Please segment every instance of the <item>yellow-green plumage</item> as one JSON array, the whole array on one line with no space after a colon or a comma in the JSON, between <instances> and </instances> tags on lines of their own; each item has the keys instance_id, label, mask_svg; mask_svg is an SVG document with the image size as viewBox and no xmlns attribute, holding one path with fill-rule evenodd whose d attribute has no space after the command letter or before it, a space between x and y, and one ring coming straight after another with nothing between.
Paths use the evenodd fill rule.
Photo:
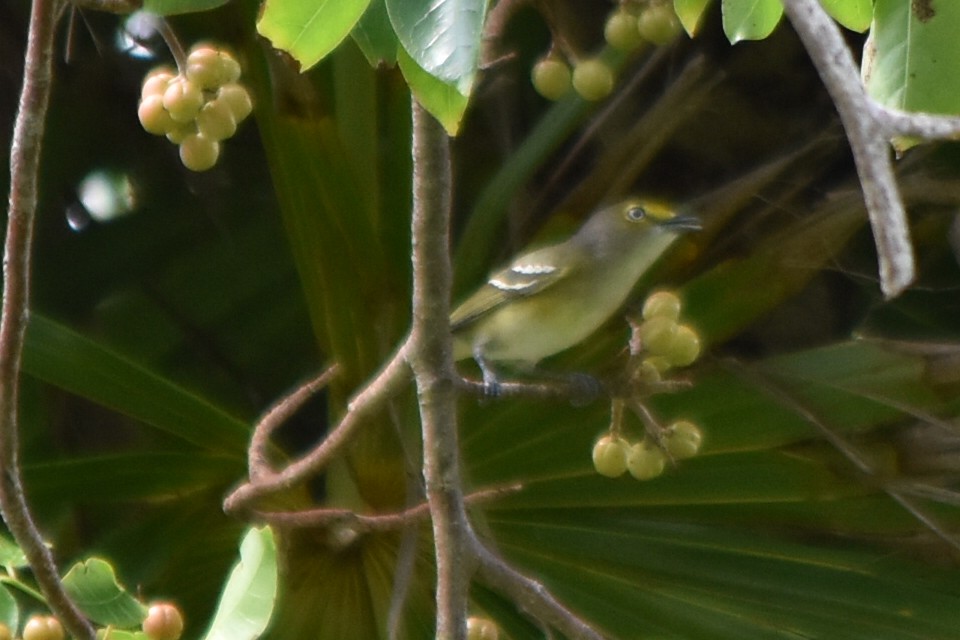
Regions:
<instances>
[{"instance_id":1,"label":"yellow-green plumage","mask_svg":"<svg viewBox=\"0 0 960 640\"><path fill-rule=\"evenodd\" d=\"M515 259L505 268L491 276L487 283L455 309L451 316L454 339L454 357L458 360L473 356L484 367L484 362L517 362L531 364L581 342L597 329L621 307L638 279L666 250L683 231L698 227L695 218L676 215L663 205L632 199L600 210L591 216L575 235L563 243L532 251Z\"/></svg>"}]
</instances>

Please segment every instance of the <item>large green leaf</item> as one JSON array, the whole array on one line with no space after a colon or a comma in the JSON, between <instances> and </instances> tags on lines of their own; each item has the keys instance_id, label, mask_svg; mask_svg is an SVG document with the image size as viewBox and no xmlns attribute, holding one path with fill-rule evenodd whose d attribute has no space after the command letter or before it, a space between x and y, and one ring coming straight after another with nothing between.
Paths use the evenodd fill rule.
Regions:
<instances>
[{"instance_id":1,"label":"large green leaf","mask_svg":"<svg viewBox=\"0 0 960 640\"><path fill-rule=\"evenodd\" d=\"M350 32L364 13L370 0L323 0L319 2L310 2L302 0L267 0L257 24L258 33L271 40L275 47L286 50L301 63L301 69L307 69L316 64L337 47Z\"/></svg>"},{"instance_id":2,"label":"large green leaf","mask_svg":"<svg viewBox=\"0 0 960 640\"><path fill-rule=\"evenodd\" d=\"M407 54L406 50L401 47L398 51L397 56L400 68L412 91L422 106L441 123L449 135L456 135L468 103L467 97L453 86L428 73Z\"/></svg>"},{"instance_id":3,"label":"large green leaf","mask_svg":"<svg viewBox=\"0 0 960 640\"><path fill-rule=\"evenodd\" d=\"M385 0L372 0L361 18L350 34L360 48L371 65L376 66L381 63L391 65L395 64L399 44L386 10Z\"/></svg>"},{"instance_id":4,"label":"large green leaf","mask_svg":"<svg viewBox=\"0 0 960 640\"><path fill-rule=\"evenodd\" d=\"M724 32L731 43L736 43L743 40L762 40L771 34L778 24L782 16L783 8L780 0L722 0L722 15Z\"/></svg>"},{"instance_id":5,"label":"large green leaf","mask_svg":"<svg viewBox=\"0 0 960 640\"><path fill-rule=\"evenodd\" d=\"M272 532L267 526L260 529L249 529L240 546L240 558L224 587L215 616L205 636L204 640L253 640L259 637L270 621L276 596L277 582L277 564L276 549Z\"/></svg>"},{"instance_id":6,"label":"large green leaf","mask_svg":"<svg viewBox=\"0 0 960 640\"><path fill-rule=\"evenodd\" d=\"M869 44L864 56L864 74L869 94L885 106L912 111L952 114L960 112L960 78L950 71L946 61L956 60L960 50L960 43L956 36L960 27L960 4L953 2L904 2L900 0L876 0Z\"/></svg>"},{"instance_id":7,"label":"large green leaf","mask_svg":"<svg viewBox=\"0 0 960 640\"><path fill-rule=\"evenodd\" d=\"M23 367L30 375L144 422L189 443L214 451L239 455L245 450L249 432L247 424L187 390L81 335L35 313L31 318L25 342Z\"/></svg>"},{"instance_id":8,"label":"large green leaf","mask_svg":"<svg viewBox=\"0 0 960 640\"><path fill-rule=\"evenodd\" d=\"M465 98L470 95L479 62L483 26L486 12L487 0L386 0L386 7L398 39L413 61L430 75L453 87Z\"/></svg>"}]
</instances>

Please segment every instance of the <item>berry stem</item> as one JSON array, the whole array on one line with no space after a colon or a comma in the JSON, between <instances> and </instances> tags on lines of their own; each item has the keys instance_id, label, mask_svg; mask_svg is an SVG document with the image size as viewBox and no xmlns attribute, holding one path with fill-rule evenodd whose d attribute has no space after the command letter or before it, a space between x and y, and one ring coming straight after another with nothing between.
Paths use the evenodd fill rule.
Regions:
<instances>
[{"instance_id":1,"label":"berry stem","mask_svg":"<svg viewBox=\"0 0 960 640\"><path fill-rule=\"evenodd\" d=\"M160 18L158 22L158 32L164 40L174 59L180 74L185 75L187 67L187 54L176 35L170 23L164 18Z\"/></svg>"}]
</instances>

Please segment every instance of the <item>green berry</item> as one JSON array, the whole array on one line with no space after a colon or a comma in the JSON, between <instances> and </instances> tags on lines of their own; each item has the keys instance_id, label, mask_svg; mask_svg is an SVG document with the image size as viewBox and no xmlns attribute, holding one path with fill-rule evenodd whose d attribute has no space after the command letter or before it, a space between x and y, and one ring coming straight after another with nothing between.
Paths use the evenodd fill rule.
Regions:
<instances>
[{"instance_id":1,"label":"green berry","mask_svg":"<svg viewBox=\"0 0 960 640\"><path fill-rule=\"evenodd\" d=\"M653 384L660 382L662 379L662 373L667 369L661 369L661 365L657 360L663 360L668 369L670 365L661 357L648 357L643 360L637 368L636 379L645 382Z\"/></svg>"},{"instance_id":2,"label":"green berry","mask_svg":"<svg viewBox=\"0 0 960 640\"><path fill-rule=\"evenodd\" d=\"M555 101L560 99L569 92L571 85L571 72L567 63L559 58L550 56L542 59L535 64L531 73L531 81L536 91L545 98Z\"/></svg>"},{"instance_id":3,"label":"green berry","mask_svg":"<svg viewBox=\"0 0 960 640\"><path fill-rule=\"evenodd\" d=\"M678 327L676 321L668 317L656 316L644 321L640 326L639 332L642 348L653 355L667 355L673 349L674 337Z\"/></svg>"},{"instance_id":4,"label":"green berry","mask_svg":"<svg viewBox=\"0 0 960 640\"><path fill-rule=\"evenodd\" d=\"M627 441L620 437L611 435L605 435L596 442L592 451L592 458L595 469L599 474L611 478L618 477L626 471L627 465L627 454L629 447Z\"/></svg>"},{"instance_id":5,"label":"green berry","mask_svg":"<svg viewBox=\"0 0 960 640\"><path fill-rule=\"evenodd\" d=\"M64 640L65 633L61 624L57 618L50 616L33 616L27 622L23 630L23 640Z\"/></svg>"},{"instance_id":6,"label":"green berry","mask_svg":"<svg viewBox=\"0 0 960 640\"><path fill-rule=\"evenodd\" d=\"M168 603L155 603L150 606L147 615L142 624L142 631L152 640L177 640L181 637L184 625L182 615L175 605Z\"/></svg>"},{"instance_id":7,"label":"green berry","mask_svg":"<svg viewBox=\"0 0 960 640\"><path fill-rule=\"evenodd\" d=\"M627 458L627 469L634 478L641 481L655 478L663 473L666 462L666 456L657 446L645 440L632 446L629 451Z\"/></svg>"},{"instance_id":8,"label":"green berry","mask_svg":"<svg viewBox=\"0 0 960 640\"><path fill-rule=\"evenodd\" d=\"M205 101L202 91L197 85L182 77L178 77L170 83L163 95L163 105L175 122L186 123L195 119Z\"/></svg>"},{"instance_id":9,"label":"green berry","mask_svg":"<svg viewBox=\"0 0 960 640\"><path fill-rule=\"evenodd\" d=\"M164 135L177 126L167 110L163 107L163 98L159 95L151 95L141 101L138 107L138 118L143 128L148 132L157 135Z\"/></svg>"},{"instance_id":10,"label":"green berry","mask_svg":"<svg viewBox=\"0 0 960 640\"><path fill-rule=\"evenodd\" d=\"M664 2L658 2L648 6L637 18L637 26L639 35L644 39L656 45L669 44L679 33L682 26L671 4Z\"/></svg>"},{"instance_id":11,"label":"green berry","mask_svg":"<svg viewBox=\"0 0 960 640\"><path fill-rule=\"evenodd\" d=\"M580 61L575 67L572 76L572 83L574 88L581 97L590 101L598 101L608 96L612 91L614 84L614 78L613 73L609 66L601 60L597 59Z\"/></svg>"},{"instance_id":12,"label":"green berry","mask_svg":"<svg viewBox=\"0 0 960 640\"><path fill-rule=\"evenodd\" d=\"M237 124L230 105L219 99L214 99L205 104L196 118L196 126L199 133L212 140L220 141L232 137L236 131Z\"/></svg>"},{"instance_id":13,"label":"green berry","mask_svg":"<svg viewBox=\"0 0 960 640\"><path fill-rule=\"evenodd\" d=\"M467 640L499 640L499 628L494 621L487 618L472 616L467 619Z\"/></svg>"},{"instance_id":14,"label":"green berry","mask_svg":"<svg viewBox=\"0 0 960 640\"><path fill-rule=\"evenodd\" d=\"M252 111L253 107L249 93L246 88L239 84L233 83L222 85L217 93L216 100L222 101L230 107L235 120L238 124L244 120Z\"/></svg>"},{"instance_id":15,"label":"green berry","mask_svg":"<svg viewBox=\"0 0 960 640\"><path fill-rule=\"evenodd\" d=\"M693 457L698 453L702 443L702 432L696 424L688 421L679 421L672 424L665 429L663 437L664 445L668 453L676 459L685 459Z\"/></svg>"},{"instance_id":16,"label":"green berry","mask_svg":"<svg viewBox=\"0 0 960 640\"><path fill-rule=\"evenodd\" d=\"M681 302L678 296L674 293L670 291L659 291L650 295L646 300L643 307L642 314L644 319L648 320L655 317L664 317L676 321L679 317L681 306Z\"/></svg>"},{"instance_id":17,"label":"green berry","mask_svg":"<svg viewBox=\"0 0 960 640\"><path fill-rule=\"evenodd\" d=\"M638 30L636 17L628 12L621 9L611 13L605 23L604 34L605 39L610 46L623 52L629 52L637 48L643 41Z\"/></svg>"},{"instance_id":18,"label":"green berry","mask_svg":"<svg viewBox=\"0 0 960 640\"><path fill-rule=\"evenodd\" d=\"M655 370L661 378L673 366L671 362L666 356L649 356L645 358L641 364L642 367Z\"/></svg>"},{"instance_id":19,"label":"green berry","mask_svg":"<svg viewBox=\"0 0 960 640\"><path fill-rule=\"evenodd\" d=\"M219 142L210 139L198 133L186 137L180 145L180 157L183 164L188 169L199 172L205 171L213 167L218 160L220 149Z\"/></svg>"},{"instance_id":20,"label":"green berry","mask_svg":"<svg viewBox=\"0 0 960 640\"><path fill-rule=\"evenodd\" d=\"M688 325L678 325L670 341L670 346L664 354L673 366L683 367L691 364L699 357L701 350L701 344L699 334Z\"/></svg>"}]
</instances>

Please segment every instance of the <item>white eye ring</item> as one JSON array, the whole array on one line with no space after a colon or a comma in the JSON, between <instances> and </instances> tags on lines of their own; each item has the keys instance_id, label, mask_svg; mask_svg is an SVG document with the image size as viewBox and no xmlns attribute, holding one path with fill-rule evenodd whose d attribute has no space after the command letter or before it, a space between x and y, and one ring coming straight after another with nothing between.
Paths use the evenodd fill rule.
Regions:
<instances>
[{"instance_id":1,"label":"white eye ring","mask_svg":"<svg viewBox=\"0 0 960 640\"><path fill-rule=\"evenodd\" d=\"M644 208L640 206L634 206L629 208L627 212L627 218L632 221L637 221L641 220L645 218L647 214Z\"/></svg>"}]
</instances>

